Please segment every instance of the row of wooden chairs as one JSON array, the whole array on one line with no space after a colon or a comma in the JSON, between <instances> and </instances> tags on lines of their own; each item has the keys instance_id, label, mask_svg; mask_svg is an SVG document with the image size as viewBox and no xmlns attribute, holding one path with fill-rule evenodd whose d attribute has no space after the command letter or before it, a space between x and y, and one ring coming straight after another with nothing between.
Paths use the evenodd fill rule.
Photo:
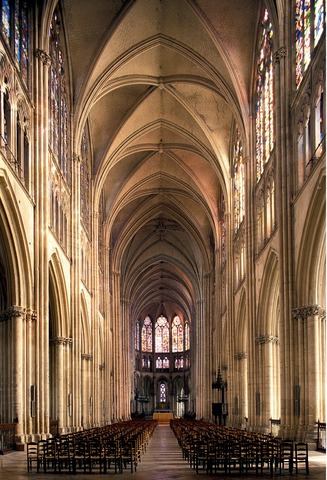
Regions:
<instances>
[{"instance_id":1,"label":"row of wooden chairs","mask_svg":"<svg viewBox=\"0 0 327 480\"><path fill-rule=\"evenodd\" d=\"M247 474L254 471L256 475L265 474L281 473L285 471L292 474L295 468L296 473L303 469L309 474L308 444L304 442L295 442L263 434L214 425L208 422L194 421L172 420L170 424L182 450L183 458L187 460L192 468L198 473L200 469L208 474L229 473Z\"/></svg>"},{"instance_id":2,"label":"row of wooden chairs","mask_svg":"<svg viewBox=\"0 0 327 480\"><path fill-rule=\"evenodd\" d=\"M80 472L87 473L106 473L112 468L115 473L122 473L125 468L129 468L132 472L136 471L137 466L157 424L156 420L138 420L120 423L69 434L36 442L28 442L27 447L27 469L29 473L35 465L37 472L50 473L68 473L75 474Z\"/></svg>"}]
</instances>

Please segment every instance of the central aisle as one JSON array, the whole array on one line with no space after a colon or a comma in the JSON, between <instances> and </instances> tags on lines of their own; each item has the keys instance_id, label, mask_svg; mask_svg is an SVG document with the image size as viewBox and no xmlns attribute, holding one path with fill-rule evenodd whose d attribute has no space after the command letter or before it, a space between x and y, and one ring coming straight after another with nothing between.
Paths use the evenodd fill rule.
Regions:
<instances>
[{"instance_id":1,"label":"central aisle","mask_svg":"<svg viewBox=\"0 0 327 480\"><path fill-rule=\"evenodd\" d=\"M182 452L179 446L176 438L172 430L169 425L159 424L155 430L145 453L142 457L141 462L137 468L137 472L133 475L133 479L148 480L175 480L187 480L193 477L200 478L196 473L182 457Z\"/></svg>"}]
</instances>

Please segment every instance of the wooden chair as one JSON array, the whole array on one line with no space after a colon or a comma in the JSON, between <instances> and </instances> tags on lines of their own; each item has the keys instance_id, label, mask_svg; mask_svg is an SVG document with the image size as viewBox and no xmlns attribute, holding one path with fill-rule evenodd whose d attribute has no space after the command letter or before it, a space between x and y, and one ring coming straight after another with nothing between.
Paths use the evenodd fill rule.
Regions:
<instances>
[{"instance_id":1,"label":"wooden chair","mask_svg":"<svg viewBox=\"0 0 327 480\"><path fill-rule=\"evenodd\" d=\"M126 468L130 465L130 469L132 474L135 470L136 472L138 461L138 457L136 445L136 441L133 437L129 439L121 442L121 458L122 466Z\"/></svg>"},{"instance_id":2,"label":"wooden chair","mask_svg":"<svg viewBox=\"0 0 327 480\"><path fill-rule=\"evenodd\" d=\"M259 469L260 461L260 453L261 455L260 446L260 442L255 439L248 438L243 440L240 444L241 454L241 470L246 472L246 474L251 471L258 473Z\"/></svg>"},{"instance_id":3,"label":"wooden chair","mask_svg":"<svg viewBox=\"0 0 327 480\"><path fill-rule=\"evenodd\" d=\"M106 464L104 458L103 448L100 439L94 438L86 443L86 462L88 466L89 473L99 472L100 473L104 472L105 474Z\"/></svg>"},{"instance_id":4,"label":"wooden chair","mask_svg":"<svg viewBox=\"0 0 327 480\"><path fill-rule=\"evenodd\" d=\"M29 473L32 469L34 463L35 465L38 473L39 471L39 454L38 443L36 442L28 442L27 445L27 469Z\"/></svg>"},{"instance_id":5,"label":"wooden chair","mask_svg":"<svg viewBox=\"0 0 327 480\"><path fill-rule=\"evenodd\" d=\"M86 441L82 438L77 438L79 439L75 439L74 443L73 464L73 473L75 474L82 471L85 473L87 472L88 463L87 458L87 452L86 445L87 445Z\"/></svg>"},{"instance_id":6,"label":"wooden chair","mask_svg":"<svg viewBox=\"0 0 327 480\"><path fill-rule=\"evenodd\" d=\"M273 441L269 439L265 441L263 440L261 441L260 452L260 463L259 461L260 469L261 473L263 473L265 469L269 471L272 475L273 471L274 463L274 446Z\"/></svg>"},{"instance_id":7,"label":"wooden chair","mask_svg":"<svg viewBox=\"0 0 327 480\"><path fill-rule=\"evenodd\" d=\"M69 437L65 437L57 440L57 464L59 473L71 473L75 471L74 461L74 446L72 440L69 439Z\"/></svg>"},{"instance_id":8,"label":"wooden chair","mask_svg":"<svg viewBox=\"0 0 327 480\"><path fill-rule=\"evenodd\" d=\"M108 438L104 440L104 460L106 464L106 471L110 469L113 464L115 470L115 474L122 473L122 461L121 448L119 440L115 439Z\"/></svg>"},{"instance_id":9,"label":"wooden chair","mask_svg":"<svg viewBox=\"0 0 327 480\"><path fill-rule=\"evenodd\" d=\"M44 473L52 472L56 473L58 468L58 452L57 443L58 443L57 439L53 438L49 438L42 444L43 466Z\"/></svg>"},{"instance_id":10,"label":"wooden chair","mask_svg":"<svg viewBox=\"0 0 327 480\"><path fill-rule=\"evenodd\" d=\"M293 471L293 442L291 441L285 440L280 442L279 447L277 454L275 458L275 468L279 469L279 473L286 469L288 470L291 475Z\"/></svg>"},{"instance_id":11,"label":"wooden chair","mask_svg":"<svg viewBox=\"0 0 327 480\"><path fill-rule=\"evenodd\" d=\"M294 456L293 460L295 464L296 473L298 473L299 469L300 466L303 465L307 474L309 474L309 465L308 448L308 444L304 442L296 442L295 445Z\"/></svg>"}]
</instances>

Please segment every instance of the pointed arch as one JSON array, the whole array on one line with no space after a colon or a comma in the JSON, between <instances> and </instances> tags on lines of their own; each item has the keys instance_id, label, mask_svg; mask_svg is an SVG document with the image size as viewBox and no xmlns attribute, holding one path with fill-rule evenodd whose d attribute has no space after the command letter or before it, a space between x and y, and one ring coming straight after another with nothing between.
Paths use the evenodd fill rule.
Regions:
<instances>
[{"instance_id":1,"label":"pointed arch","mask_svg":"<svg viewBox=\"0 0 327 480\"><path fill-rule=\"evenodd\" d=\"M234 408L234 413L240 427L241 428L245 428L244 419L248 417L249 406L248 391L248 357L249 321L247 316L246 301L246 292L244 287L240 293L240 298L236 318L235 352L234 359L235 364L234 383L234 396L232 400Z\"/></svg>"},{"instance_id":2,"label":"pointed arch","mask_svg":"<svg viewBox=\"0 0 327 480\"><path fill-rule=\"evenodd\" d=\"M268 432L270 428L270 419L280 418L281 403L280 394L280 364L279 331L280 306L279 303L279 279L278 258L276 253L271 249L268 253L267 258L263 272L263 280L259 295L257 322L255 331L256 333L256 367L257 371L255 376L257 380L255 396L256 396L256 411L257 421L264 430Z\"/></svg>"},{"instance_id":3,"label":"pointed arch","mask_svg":"<svg viewBox=\"0 0 327 480\"><path fill-rule=\"evenodd\" d=\"M4 171L0 170L0 251L1 267L6 276L1 275L3 292L5 292L5 298L1 298L0 310L3 310L13 305L23 306L25 308L32 308L32 303L31 298L33 287L31 268L31 261L28 246L28 241L25 234L24 222L16 201L12 186L9 181L7 175ZM4 278L6 279L4 284Z\"/></svg>"},{"instance_id":4,"label":"pointed arch","mask_svg":"<svg viewBox=\"0 0 327 480\"><path fill-rule=\"evenodd\" d=\"M71 336L71 327L69 321L69 311L67 290L65 278L58 252L52 254L49 263L49 299L50 321L50 338L63 337L67 338Z\"/></svg>"},{"instance_id":5,"label":"pointed arch","mask_svg":"<svg viewBox=\"0 0 327 480\"><path fill-rule=\"evenodd\" d=\"M296 275L296 283L298 295L297 302L298 306L311 305L317 304L325 307L326 303L326 225L326 178L324 174L317 182L314 192L311 199L308 203L310 206L308 211L306 224L304 225L303 234L300 246L298 267Z\"/></svg>"},{"instance_id":6,"label":"pointed arch","mask_svg":"<svg viewBox=\"0 0 327 480\"><path fill-rule=\"evenodd\" d=\"M84 292L82 292L81 297L81 349L82 353L86 353L90 352L91 347L90 328L87 304Z\"/></svg>"},{"instance_id":7,"label":"pointed arch","mask_svg":"<svg viewBox=\"0 0 327 480\"><path fill-rule=\"evenodd\" d=\"M257 321L256 330L256 335L268 334L278 336L279 326L278 321L279 317L278 313L279 309L279 282L278 259L276 254L272 249L268 254L263 273L263 278L262 285L259 296Z\"/></svg>"}]
</instances>

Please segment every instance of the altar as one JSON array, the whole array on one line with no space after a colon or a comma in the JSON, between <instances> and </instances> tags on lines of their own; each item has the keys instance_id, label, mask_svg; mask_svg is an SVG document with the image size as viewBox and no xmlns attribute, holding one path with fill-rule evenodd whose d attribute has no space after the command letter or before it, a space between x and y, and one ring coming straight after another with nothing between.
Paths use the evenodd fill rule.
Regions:
<instances>
[{"instance_id":1,"label":"altar","mask_svg":"<svg viewBox=\"0 0 327 480\"><path fill-rule=\"evenodd\" d=\"M157 422L161 424L164 423L169 423L172 418L173 420L173 412L169 410L164 411L160 410L161 411L155 411L153 414L153 419L159 421Z\"/></svg>"}]
</instances>

